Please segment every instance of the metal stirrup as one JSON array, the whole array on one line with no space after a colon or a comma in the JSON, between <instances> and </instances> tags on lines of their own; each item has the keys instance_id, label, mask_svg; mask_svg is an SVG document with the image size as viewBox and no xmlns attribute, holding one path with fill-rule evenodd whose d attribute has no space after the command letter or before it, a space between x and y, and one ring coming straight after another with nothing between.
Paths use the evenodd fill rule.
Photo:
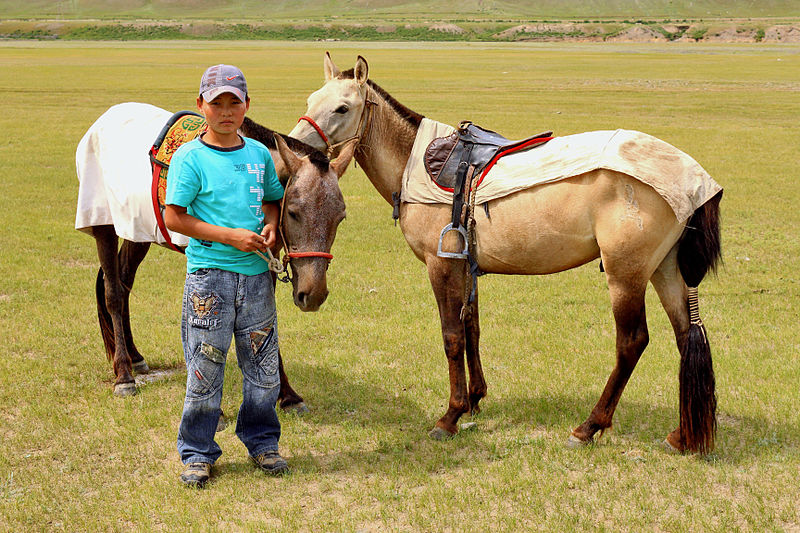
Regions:
<instances>
[{"instance_id":1,"label":"metal stirrup","mask_svg":"<svg viewBox=\"0 0 800 533\"><path fill-rule=\"evenodd\" d=\"M455 259L467 259L469 255L468 235L463 225L454 228L452 223L448 223L443 229L440 235L437 252L437 256L439 257ZM446 252L442 250L442 244L444 236L451 231L455 231L460 234L464 243L464 249L460 252Z\"/></svg>"}]
</instances>

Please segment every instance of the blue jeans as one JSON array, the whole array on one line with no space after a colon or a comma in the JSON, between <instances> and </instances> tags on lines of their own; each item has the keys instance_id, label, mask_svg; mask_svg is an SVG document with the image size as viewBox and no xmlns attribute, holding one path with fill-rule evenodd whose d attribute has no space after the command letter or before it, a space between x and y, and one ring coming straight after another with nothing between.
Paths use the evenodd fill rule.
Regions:
<instances>
[{"instance_id":1,"label":"blue jeans","mask_svg":"<svg viewBox=\"0 0 800 533\"><path fill-rule=\"evenodd\" d=\"M233 336L235 342L238 365L243 375L243 401L238 413L236 434L245 445L251 456L278 449L280 427L275 408L280 386L278 367L278 346L277 323L272 280L269 272L251 276L218 269L201 269L186 276L183 300L182 336L187 372L186 393L176 446L184 463L197 462L214 463L222 453L214 437L220 413L226 356Z\"/></svg>"}]
</instances>

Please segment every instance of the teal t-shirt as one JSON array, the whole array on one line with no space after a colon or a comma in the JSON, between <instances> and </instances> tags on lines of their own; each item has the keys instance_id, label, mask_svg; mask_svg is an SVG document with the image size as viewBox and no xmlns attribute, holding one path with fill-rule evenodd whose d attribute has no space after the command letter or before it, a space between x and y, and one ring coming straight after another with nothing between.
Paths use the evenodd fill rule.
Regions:
<instances>
[{"instance_id":1,"label":"teal t-shirt","mask_svg":"<svg viewBox=\"0 0 800 533\"><path fill-rule=\"evenodd\" d=\"M165 203L186 207L187 213L207 223L230 228L244 228L259 233L263 228L262 202L281 200L284 190L277 177L273 161L268 149L258 141L244 137L242 145L228 149L208 145L198 138L181 146L173 155L168 173L166 198ZM215 268L250 275L260 274L268 270L268 264L255 253L241 251L230 245L191 238L186 251L188 273L204 268Z\"/></svg>"}]
</instances>

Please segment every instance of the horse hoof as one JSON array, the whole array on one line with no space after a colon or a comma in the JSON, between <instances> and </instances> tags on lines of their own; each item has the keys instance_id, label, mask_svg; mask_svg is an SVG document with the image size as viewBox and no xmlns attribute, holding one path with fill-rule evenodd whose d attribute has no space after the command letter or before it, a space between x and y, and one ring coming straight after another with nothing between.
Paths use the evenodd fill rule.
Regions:
<instances>
[{"instance_id":1,"label":"horse hoof","mask_svg":"<svg viewBox=\"0 0 800 533\"><path fill-rule=\"evenodd\" d=\"M677 455L682 453L682 451L671 443L668 438L665 438L663 442L662 441L662 446L665 452L669 454Z\"/></svg>"},{"instance_id":2,"label":"horse hoof","mask_svg":"<svg viewBox=\"0 0 800 533\"><path fill-rule=\"evenodd\" d=\"M137 393L135 383L122 383L118 384L115 384L113 394L118 397L126 397L133 396Z\"/></svg>"},{"instance_id":3,"label":"horse hoof","mask_svg":"<svg viewBox=\"0 0 800 533\"><path fill-rule=\"evenodd\" d=\"M576 449L584 447L592 443L592 440L584 441L580 439L573 435L570 435L566 443L567 448Z\"/></svg>"},{"instance_id":4,"label":"horse hoof","mask_svg":"<svg viewBox=\"0 0 800 533\"><path fill-rule=\"evenodd\" d=\"M286 413L290 413L299 416L301 416L309 412L309 409L303 401L298 403L292 404L286 406L282 406L281 409Z\"/></svg>"},{"instance_id":5,"label":"horse hoof","mask_svg":"<svg viewBox=\"0 0 800 533\"><path fill-rule=\"evenodd\" d=\"M133 371L138 374L146 374L150 372L150 368L144 359L140 361L132 364Z\"/></svg>"},{"instance_id":6,"label":"horse hoof","mask_svg":"<svg viewBox=\"0 0 800 533\"><path fill-rule=\"evenodd\" d=\"M428 433L428 436L433 439L439 441L446 440L451 438L455 435L437 426Z\"/></svg>"},{"instance_id":7,"label":"horse hoof","mask_svg":"<svg viewBox=\"0 0 800 533\"><path fill-rule=\"evenodd\" d=\"M216 432L220 432L222 431L228 427L228 423L224 417L225 416L221 414L219 417L218 422L216 429Z\"/></svg>"}]
</instances>

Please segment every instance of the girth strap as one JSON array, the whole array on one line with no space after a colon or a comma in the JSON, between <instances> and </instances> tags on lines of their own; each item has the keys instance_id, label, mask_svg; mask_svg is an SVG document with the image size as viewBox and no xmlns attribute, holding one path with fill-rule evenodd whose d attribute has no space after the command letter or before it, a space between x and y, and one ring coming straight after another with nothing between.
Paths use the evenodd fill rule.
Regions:
<instances>
[{"instance_id":1,"label":"girth strap","mask_svg":"<svg viewBox=\"0 0 800 533\"><path fill-rule=\"evenodd\" d=\"M465 183L471 180L474 171L474 167L469 164L469 157L472 150L473 144L469 143L465 147L463 159L459 163L456 173L456 179L453 198L452 225L454 229L458 229L461 219L465 193ZM466 178L469 174L469 179Z\"/></svg>"}]
</instances>

